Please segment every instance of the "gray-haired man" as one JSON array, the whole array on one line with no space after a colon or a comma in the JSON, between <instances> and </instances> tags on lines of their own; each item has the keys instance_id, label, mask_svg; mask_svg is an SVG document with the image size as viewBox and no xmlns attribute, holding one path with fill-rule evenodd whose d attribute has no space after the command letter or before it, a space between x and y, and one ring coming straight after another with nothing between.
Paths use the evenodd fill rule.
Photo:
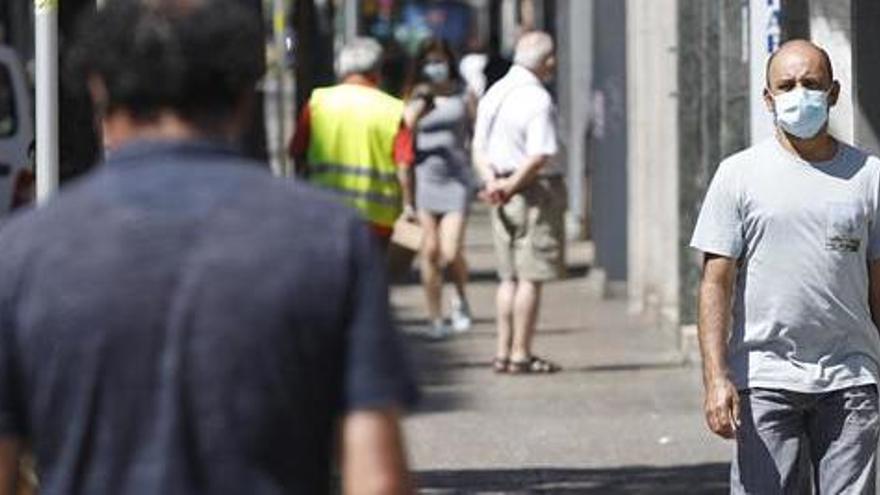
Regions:
<instances>
[{"instance_id":1,"label":"gray-haired man","mask_svg":"<svg viewBox=\"0 0 880 495\"><path fill-rule=\"evenodd\" d=\"M533 355L532 347L543 282L559 277L563 268L564 246L563 216L566 196L561 171L552 159L557 151L555 108L550 94L542 84L551 78L555 69L554 43L551 37L542 31L524 34L517 44L514 65L505 76L492 86L480 102L475 126L474 147L474 162L486 186L482 196L493 206L492 219L500 282L496 300L498 340L493 366L496 372L545 373L558 371L558 365Z\"/></svg>"},{"instance_id":2,"label":"gray-haired man","mask_svg":"<svg viewBox=\"0 0 880 495\"><path fill-rule=\"evenodd\" d=\"M840 90L827 54L811 43L797 39L783 45L768 61L765 102L776 118L777 135L721 162L709 189L691 243L706 254L700 294L699 336L703 357L706 420L711 430L722 438L736 438L737 453L732 466L732 493L808 493L811 476L819 493L874 494L875 460L878 436L877 382L880 369L880 341L876 323L880 317L880 160L835 139L827 130L828 109L836 103ZM812 462L812 473L800 468Z\"/></svg>"},{"instance_id":3,"label":"gray-haired man","mask_svg":"<svg viewBox=\"0 0 880 495\"><path fill-rule=\"evenodd\" d=\"M408 110L401 100L385 93L379 89L383 51L379 43L370 38L356 38L345 45L337 57L336 68L340 83L331 87L316 89L300 115L295 135L289 149L297 164L297 169L315 185L333 192L342 201L360 212L385 245L389 240L396 220L402 211L412 212L413 197L409 164L411 160L411 128L425 108Z\"/></svg>"}]
</instances>

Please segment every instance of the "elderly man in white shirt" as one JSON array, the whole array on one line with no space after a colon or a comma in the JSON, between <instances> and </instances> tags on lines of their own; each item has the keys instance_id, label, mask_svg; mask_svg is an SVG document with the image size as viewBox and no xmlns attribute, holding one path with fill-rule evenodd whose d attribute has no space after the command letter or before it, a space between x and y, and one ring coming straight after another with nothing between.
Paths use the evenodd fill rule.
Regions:
<instances>
[{"instance_id":1,"label":"elderly man in white shirt","mask_svg":"<svg viewBox=\"0 0 880 495\"><path fill-rule=\"evenodd\" d=\"M493 368L498 373L551 373L559 370L559 366L532 353L532 348L543 282L559 278L564 270L564 214L566 197L561 171L553 159L558 150L554 103L543 83L552 78L555 71L554 42L547 33L531 32L524 35L517 44L513 66L507 74L490 88L479 104L473 145L474 163L485 185L480 196L492 206L492 220L500 283L496 296L498 343Z\"/></svg>"}]
</instances>

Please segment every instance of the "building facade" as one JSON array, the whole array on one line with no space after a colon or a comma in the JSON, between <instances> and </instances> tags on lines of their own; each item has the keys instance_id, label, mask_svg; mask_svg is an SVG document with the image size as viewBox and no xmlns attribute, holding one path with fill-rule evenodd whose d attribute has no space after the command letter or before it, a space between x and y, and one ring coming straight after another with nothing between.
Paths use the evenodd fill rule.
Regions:
<instances>
[{"instance_id":1,"label":"building facade","mask_svg":"<svg viewBox=\"0 0 880 495\"><path fill-rule=\"evenodd\" d=\"M695 332L697 291L703 260L687 246L703 197L720 160L771 134L772 118L761 100L766 59L783 41L796 38L811 39L829 52L843 90L837 107L832 111L831 131L841 139L880 153L880 36L880 3L873 0L716 0L555 0L560 73L557 82L564 156L568 172L572 224L584 226L597 251L592 275L606 297L627 297L631 312L650 315L661 328L678 335L686 348Z\"/></svg>"},{"instance_id":2,"label":"building facade","mask_svg":"<svg viewBox=\"0 0 880 495\"><path fill-rule=\"evenodd\" d=\"M809 38L829 51L843 93L831 116L831 131L841 139L879 153L880 117L880 71L876 63L880 43L876 27L880 21L880 3L870 0L846 0L830 2L819 0L720 0L714 3L695 0L627 1L628 141L629 240L626 291L632 311L653 314L660 326L680 334L685 347L695 333L697 291L701 270L701 256L687 246L705 192L720 159L772 134L772 118L760 99L767 56L784 40L796 38ZM610 248L597 243L597 251ZM592 215L603 215L598 209Z\"/></svg>"}]
</instances>

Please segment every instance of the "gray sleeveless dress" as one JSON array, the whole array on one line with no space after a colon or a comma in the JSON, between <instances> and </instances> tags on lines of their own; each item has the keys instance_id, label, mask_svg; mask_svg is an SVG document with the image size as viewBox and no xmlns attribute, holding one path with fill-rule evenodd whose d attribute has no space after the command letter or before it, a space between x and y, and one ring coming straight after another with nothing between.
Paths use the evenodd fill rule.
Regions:
<instances>
[{"instance_id":1,"label":"gray sleeveless dress","mask_svg":"<svg viewBox=\"0 0 880 495\"><path fill-rule=\"evenodd\" d=\"M466 212L473 194L473 174L471 170L469 154L466 147L469 125L466 96L462 93L443 98L437 98L435 109L423 117L419 123L416 136L415 149L416 207L434 213Z\"/></svg>"}]
</instances>

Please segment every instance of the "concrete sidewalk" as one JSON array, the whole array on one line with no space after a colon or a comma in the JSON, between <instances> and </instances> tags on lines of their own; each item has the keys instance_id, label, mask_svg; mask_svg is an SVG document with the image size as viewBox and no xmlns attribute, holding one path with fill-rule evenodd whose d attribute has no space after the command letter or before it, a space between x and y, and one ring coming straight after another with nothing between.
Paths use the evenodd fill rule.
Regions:
<instances>
[{"instance_id":1,"label":"concrete sidewalk","mask_svg":"<svg viewBox=\"0 0 880 495\"><path fill-rule=\"evenodd\" d=\"M476 209L468 232L467 253L473 279L469 292L476 322L473 331L444 342L431 342L414 335L426 323L422 291L414 276L393 288L392 299L401 328L408 333L412 357L419 372L424 398L421 408L405 421L411 460L423 493L602 493L684 493L695 494L726 493L731 445L708 434L702 419L699 369L685 365L673 337L653 329L647 322L628 315L624 301L601 300L589 276L590 246L585 243L571 244L570 279L547 286L535 352L559 362L566 370L554 376L514 376L493 374L489 368L494 349L494 262L485 209Z\"/></svg>"}]
</instances>

